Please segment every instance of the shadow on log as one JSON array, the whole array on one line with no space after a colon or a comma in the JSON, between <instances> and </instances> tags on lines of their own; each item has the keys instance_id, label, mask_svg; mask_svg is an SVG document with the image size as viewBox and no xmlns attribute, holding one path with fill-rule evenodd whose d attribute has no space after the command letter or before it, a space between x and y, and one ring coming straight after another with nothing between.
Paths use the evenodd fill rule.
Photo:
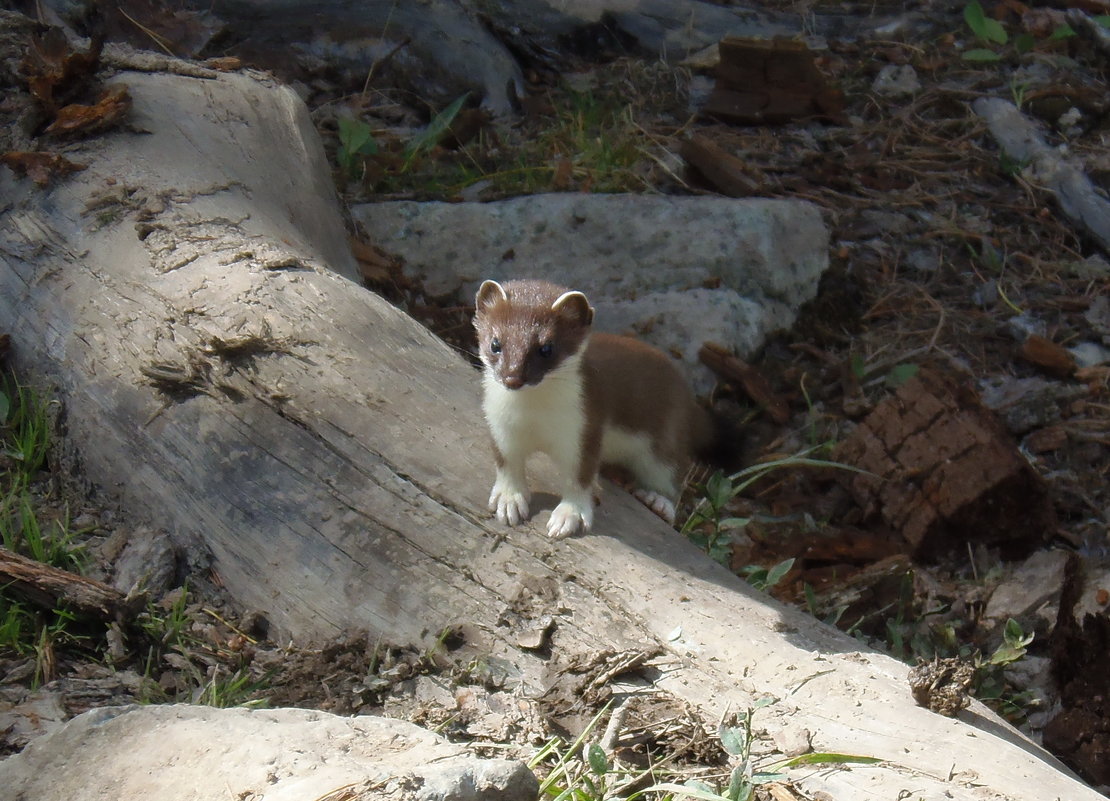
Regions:
<instances>
[{"instance_id":1,"label":"shadow on log","mask_svg":"<svg viewBox=\"0 0 1110 801\"><path fill-rule=\"evenodd\" d=\"M66 410L66 427L91 480L119 499L125 511L208 549L228 590L245 606L263 609L281 632L304 640L356 629L388 633L390 641L430 641L448 625L457 625L467 640L457 655L504 666L507 684L526 694L543 691L545 672L602 649L651 653L641 669L645 689L687 700L714 726L722 713L771 694L781 700L759 714L769 732L807 729L815 749L883 758L883 764L816 774L801 768L790 776L805 791L852 799L928 798L1093 799L1101 797L1061 771L1053 759L977 704L950 720L913 705L906 682L908 668L795 610L783 608L715 564L626 494L606 488L593 535L553 544L540 534L546 517L511 532L490 520L484 506L493 471L479 414L477 375L460 357L407 316L325 265L354 276L318 140L293 93L246 74L207 80L152 74L123 73L134 101L133 132L117 132L74 148L88 169L47 192L0 169L0 196L10 199L0 220L0 318L12 333L17 368L55 385ZM524 648L500 618L520 587L550 586L545 652ZM111 220L91 210L105 197L118 198Z\"/></svg>"}]
</instances>

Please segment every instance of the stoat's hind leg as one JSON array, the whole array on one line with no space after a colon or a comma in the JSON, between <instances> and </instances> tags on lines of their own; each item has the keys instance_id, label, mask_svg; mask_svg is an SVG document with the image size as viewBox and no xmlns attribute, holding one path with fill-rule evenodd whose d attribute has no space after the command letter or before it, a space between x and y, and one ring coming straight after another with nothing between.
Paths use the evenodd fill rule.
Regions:
<instances>
[{"instance_id":1,"label":"stoat's hind leg","mask_svg":"<svg viewBox=\"0 0 1110 801\"><path fill-rule=\"evenodd\" d=\"M649 490L638 488L633 491L633 495L653 512L668 523L673 525L675 521L675 505L670 499L659 493Z\"/></svg>"}]
</instances>

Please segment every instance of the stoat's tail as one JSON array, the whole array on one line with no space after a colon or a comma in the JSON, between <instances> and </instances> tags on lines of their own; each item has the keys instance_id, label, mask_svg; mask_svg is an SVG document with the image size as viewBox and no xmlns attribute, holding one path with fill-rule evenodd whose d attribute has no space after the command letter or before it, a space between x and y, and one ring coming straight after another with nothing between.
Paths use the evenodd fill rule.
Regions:
<instances>
[{"instance_id":1,"label":"stoat's tail","mask_svg":"<svg viewBox=\"0 0 1110 801\"><path fill-rule=\"evenodd\" d=\"M742 449L744 437L740 424L717 410L699 406L700 415L695 427L695 453L699 461L730 473L742 468Z\"/></svg>"}]
</instances>

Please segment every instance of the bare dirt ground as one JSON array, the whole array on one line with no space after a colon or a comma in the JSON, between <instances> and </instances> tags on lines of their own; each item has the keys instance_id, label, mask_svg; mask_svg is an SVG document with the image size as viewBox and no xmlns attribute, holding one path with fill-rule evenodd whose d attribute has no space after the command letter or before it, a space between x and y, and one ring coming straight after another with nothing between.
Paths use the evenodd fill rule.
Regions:
<instances>
[{"instance_id":1,"label":"bare dirt ground","mask_svg":"<svg viewBox=\"0 0 1110 801\"><path fill-rule=\"evenodd\" d=\"M711 67L666 65L623 52L614 41L566 55L560 72L538 66L529 73L530 92L516 121L493 123L473 108L459 111L449 134L411 160L401 153L430 112L408 91L293 63L283 75L305 95L333 155L344 149L337 120L351 115L372 127L379 149L335 173L348 201L388 197L489 199L527 191L714 192L806 199L820 206L832 231L832 265L798 323L749 360L767 383L762 397L722 384L713 401L747 422L749 462L800 452L836 459L866 419L894 398L909 407L930 392L920 376L939 374L958 386L948 412L991 406L989 430L1031 466L1032 483L989 500L1002 514L950 527L927 549L881 508L867 508L837 470L783 470L752 486L719 511L749 522L720 536L709 520L689 532L742 575L794 560L771 591L905 660L995 653L1010 615L1033 640L1024 658L987 676L978 691L1095 785L1110 785L1106 589L1100 583L1110 562L1107 474L1110 452L1110 368L1101 347L1110 343L1110 265L1105 254L1061 212L1053 198L999 148L969 104L984 95L1008 98L1045 125L1045 138L1080 163L1101 192L1110 191L1110 103L1107 45L1081 31L1062 33L1071 12L1110 14L1098 1L1027 6L1011 1L986 6L1008 32L1007 43L976 42L960 2L858 7L845 3L813 3L809 11L865 19L871 13L905 22L883 34L828 42L814 63L834 98L816 114L773 124L739 124L702 113L715 85ZM96 624L40 639L29 651L0 650L0 702L56 719L127 699L310 706L345 714L388 711L461 737L529 746L561 726L555 708L509 713L494 670L452 664L450 632L433 651L422 652L356 637L319 648L269 642L261 617L221 599L218 576L200 555L186 555L131 630L107 634ZM71 488L80 484L57 457L36 488L45 512L84 532L88 573L111 580L126 543L147 537ZM451 343L471 351L468 299L427 298L389 257L353 237L370 286L403 306ZM993 594L1031 555L1050 547L1066 554L1039 604L986 615ZM685 747L693 764L713 765L722 755L702 733L681 728L682 710L644 710L639 756ZM1025 517L1043 495L1048 509L1033 528L998 521ZM30 732L15 726L6 733L5 752L21 748ZM1076 622L1070 610L1088 595L1098 613ZM972 47L992 50L998 60L968 61L960 55ZM769 397L789 412L778 420L766 411ZM687 512L705 491L691 486Z\"/></svg>"}]
</instances>

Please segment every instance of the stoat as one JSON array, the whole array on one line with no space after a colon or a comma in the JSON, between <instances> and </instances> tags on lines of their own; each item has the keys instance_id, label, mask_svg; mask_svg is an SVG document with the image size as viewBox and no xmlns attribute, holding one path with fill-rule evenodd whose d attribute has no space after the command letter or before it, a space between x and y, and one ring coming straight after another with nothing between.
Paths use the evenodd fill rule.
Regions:
<instances>
[{"instance_id":1,"label":"stoat","mask_svg":"<svg viewBox=\"0 0 1110 801\"><path fill-rule=\"evenodd\" d=\"M502 522L514 526L530 515L525 463L530 454L542 450L553 460L561 479L561 500L552 513L546 531L555 539L590 529L593 519L593 490L601 463L621 465L632 473L637 485L635 495L654 512L672 523L683 479L695 455L709 448L714 435L714 421L698 403L677 367L664 353L635 339L591 331L594 311L584 294L538 280L516 280L503 282L485 281L477 293L475 322L483 370L483 407L492 437L497 471L488 506Z\"/></svg>"}]
</instances>

